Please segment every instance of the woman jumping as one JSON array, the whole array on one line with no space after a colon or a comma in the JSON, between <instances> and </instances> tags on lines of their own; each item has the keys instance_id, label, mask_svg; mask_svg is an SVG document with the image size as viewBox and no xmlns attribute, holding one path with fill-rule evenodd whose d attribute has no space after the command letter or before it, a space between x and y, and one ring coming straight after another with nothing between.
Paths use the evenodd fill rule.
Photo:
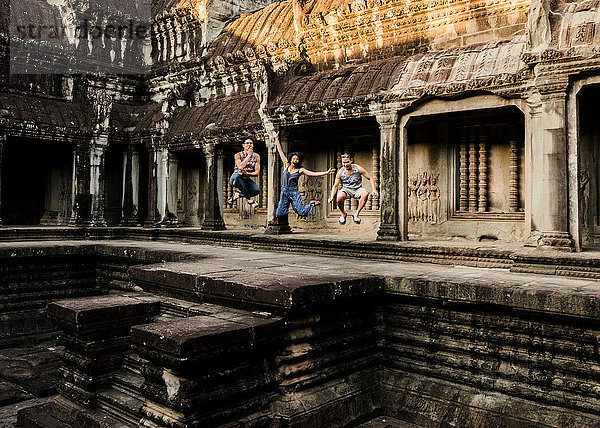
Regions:
<instances>
[{"instance_id":1,"label":"woman jumping","mask_svg":"<svg viewBox=\"0 0 600 428\"><path fill-rule=\"evenodd\" d=\"M321 205L319 201L310 201L308 205L304 206L302 200L298 187L298 181L300 174L304 174L308 176L322 176L334 173L335 169L331 168L327 171L321 172L314 172L302 167L304 156L302 152L291 152L286 158L280 143L277 132L273 132L274 137L279 155L285 167L282 183L282 187L280 195L279 202L276 212L277 217L287 216L289 209L290 202L294 211L301 217L307 216L315 206Z\"/></svg>"}]
</instances>

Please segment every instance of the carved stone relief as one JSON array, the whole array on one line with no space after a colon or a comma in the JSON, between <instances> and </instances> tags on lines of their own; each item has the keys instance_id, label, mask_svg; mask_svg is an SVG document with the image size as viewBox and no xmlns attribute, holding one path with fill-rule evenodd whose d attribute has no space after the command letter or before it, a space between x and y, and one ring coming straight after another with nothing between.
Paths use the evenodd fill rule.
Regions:
<instances>
[{"instance_id":1,"label":"carved stone relief","mask_svg":"<svg viewBox=\"0 0 600 428\"><path fill-rule=\"evenodd\" d=\"M299 191L302 196L302 200L305 205L311 200L322 201L324 198L324 193L323 177L317 177L303 176L299 181ZM306 220L311 221L317 221L322 217L321 212L321 206L316 206L307 217Z\"/></svg>"},{"instance_id":2,"label":"carved stone relief","mask_svg":"<svg viewBox=\"0 0 600 428\"><path fill-rule=\"evenodd\" d=\"M441 189L438 184L439 173L422 172L409 176L408 191L408 211L409 221L418 222L426 222L435 224L440 222L441 196Z\"/></svg>"}]
</instances>

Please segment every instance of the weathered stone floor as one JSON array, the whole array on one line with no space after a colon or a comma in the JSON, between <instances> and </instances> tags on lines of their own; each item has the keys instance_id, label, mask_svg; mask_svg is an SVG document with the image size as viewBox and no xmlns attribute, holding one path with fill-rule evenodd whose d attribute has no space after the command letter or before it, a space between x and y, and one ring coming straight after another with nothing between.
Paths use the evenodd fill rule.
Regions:
<instances>
[{"instance_id":1,"label":"weathered stone floor","mask_svg":"<svg viewBox=\"0 0 600 428\"><path fill-rule=\"evenodd\" d=\"M52 399L55 393L55 383L59 375L58 371L59 361L54 351L56 347L56 340L46 340L27 346L0 349L0 427L12 427L16 421L17 411L23 408L44 403Z\"/></svg>"}]
</instances>

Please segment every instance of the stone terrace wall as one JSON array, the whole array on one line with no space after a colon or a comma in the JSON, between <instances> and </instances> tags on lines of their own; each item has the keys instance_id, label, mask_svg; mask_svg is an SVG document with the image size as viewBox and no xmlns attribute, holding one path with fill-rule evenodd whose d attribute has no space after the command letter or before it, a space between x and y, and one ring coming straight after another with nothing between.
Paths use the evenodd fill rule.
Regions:
<instances>
[{"instance_id":1,"label":"stone terrace wall","mask_svg":"<svg viewBox=\"0 0 600 428\"><path fill-rule=\"evenodd\" d=\"M534 290L522 294L504 290L501 283L496 290L474 287L470 284L447 284L416 280L393 280L389 283L383 307L385 330L383 350L382 403L384 413L425 426L447 426L474 427L494 426L515 427L529 426L586 427L597 426L600 422L600 384L597 374L599 366L598 349L600 326L595 298L583 303L551 291ZM497 299L509 299L513 296L515 301L512 305L497 304ZM519 306L537 305L543 310L525 310Z\"/></svg>"},{"instance_id":2,"label":"stone terrace wall","mask_svg":"<svg viewBox=\"0 0 600 428\"><path fill-rule=\"evenodd\" d=\"M13 248L0 250L0 347L9 346L25 341L33 335L51 333L54 329L46 316L45 309L47 304L60 298L75 297L97 294L101 291L96 287L95 274L95 262L85 246L64 246L59 249L49 247L41 248Z\"/></svg>"},{"instance_id":3,"label":"stone terrace wall","mask_svg":"<svg viewBox=\"0 0 600 428\"><path fill-rule=\"evenodd\" d=\"M101 294L117 289L126 290L134 287L126 271L131 265L179 260L191 255L168 251L147 251L138 247L80 244L65 245L56 243L35 244L31 243L0 249L0 347L10 346L29 341L32 336L52 334L55 330L46 315L46 306L51 302L62 299Z\"/></svg>"}]
</instances>

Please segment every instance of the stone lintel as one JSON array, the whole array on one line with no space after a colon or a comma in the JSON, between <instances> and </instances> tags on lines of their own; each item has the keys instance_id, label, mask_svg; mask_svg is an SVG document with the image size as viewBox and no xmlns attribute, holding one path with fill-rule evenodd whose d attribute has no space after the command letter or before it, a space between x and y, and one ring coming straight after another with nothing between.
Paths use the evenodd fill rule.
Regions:
<instances>
[{"instance_id":1,"label":"stone lintel","mask_svg":"<svg viewBox=\"0 0 600 428\"><path fill-rule=\"evenodd\" d=\"M132 342L138 350L156 356L162 354L167 354L166 360L179 361L183 363L188 361L210 359L235 352L249 352L261 345L272 341L281 325L281 318L265 318L250 315L239 315L235 320L229 320L203 315L165 322L136 326L132 328Z\"/></svg>"}]
</instances>

